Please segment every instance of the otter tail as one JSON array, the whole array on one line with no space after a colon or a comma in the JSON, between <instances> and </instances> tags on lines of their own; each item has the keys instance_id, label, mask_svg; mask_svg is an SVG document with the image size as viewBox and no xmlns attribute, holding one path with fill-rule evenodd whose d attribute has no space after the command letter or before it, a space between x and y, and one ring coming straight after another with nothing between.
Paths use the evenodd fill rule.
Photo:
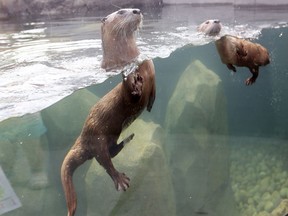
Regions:
<instances>
[{"instance_id":1,"label":"otter tail","mask_svg":"<svg viewBox=\"0 0 288 216\"><path fill-rule=\"evenodd\" d=\"M68 216L74 216L75 212L76 212L77 202L77 198L73 183L73 174L77 167L78 167L86 161L86 158L79 154L81 151L80 152L75 149L71 149L66 156L62 164L61 171L61 178L62 184L64 191L66 202L68 210Z\"/></svg>"}]
</instances>

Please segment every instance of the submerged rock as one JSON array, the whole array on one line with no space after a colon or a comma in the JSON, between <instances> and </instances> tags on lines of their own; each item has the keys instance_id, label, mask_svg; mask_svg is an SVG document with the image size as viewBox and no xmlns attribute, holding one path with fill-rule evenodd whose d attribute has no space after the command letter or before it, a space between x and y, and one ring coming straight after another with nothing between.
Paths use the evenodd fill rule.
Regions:
<instances>
[{"instance_id":1,"label":"submerged rock","mask_svg":"<svg viewBox=\"0 0 288 216\"><path fill-rule=\"evenodd\" d=\"M1 166L4 171L8 176L12 175L14 163L15 163L15 159L17 151L17 145L13 145L10 140L10 139L6 137L5 133L2 132L1 134L2 136L0 140L0 162Z\"/></svg>"},{"instance_id":2,"label":"submerged rock","mask_svg":"<svg viewBox=\"0 0 288 216\"><path fill-rule=\"evenodd\" d=\"M32 114L27 114L23 116L10 118L4 121L0 122L0 132L1 136L0 141L0 164L8 177L11 177L13 183L25 182L29 181L29 187L33 189L40 189L48 186L48 181L45 168L44 167L45 159L47 158L45 134L46 130L39 113L34 113ZM42 178L38 177L41 172Z\"/></svg>"},{"instance_id":3,"label":"submerged rock","mask_svg":"<svg viewBox=\"0 0 288 216\"><path fill-rule=\"evenodd\" d=\"M275 208L272 212L270 216L286 216L288 213L288 199L284 199L286 200L282 200L282 201L279 205L279 206Z\"/></svg>"},{"instance_id":4,"label":"submerged rock","mask_svg":"<svg viewBox=\"0 0 288 216\"><path fill-rule=\"evenodd\" d=\"M116 191L112 180L101 166L94 160L89 170L86 178L88 207L88 215L97 215L95 216L111 215L124 216L128 215L147 216L145 215L171 216L175 215L175 207L174 196L170 174L164 153L161 145L163 141L161 137L162 130L160 126L152 122L146 122L140 119L138 119L124 131L119 139L119 142L132 133L135 133L133 140L129 143L124 148L113 160L114 165L119 172L124 172L130 179L130 188L125 192Z\"/></svg>"},{"instance_id":5,"label":"submerged rock","mask_svg":"<svg viewBox=\"0 0 288 216\"><path fill-rule=\"evenodd\" d=\"M47 129L47 136L49 143L49 147L53 149L66 149L74 144L74 142L79 135L82 129L85 120L91 108L99 99L97 96L86 89L81 89L51 106L41 111L41 115L44 123Z\"/></svg>"},{"instance_id":6,"label":"submerged rock","mask_svg":"<svg viewBox=\"0 0 288 216\"><path fill-rule=\"evenodd\" d=\"M64 158L68 151L72 146L80 133L85 120L91 108L99 99L97 96L86 89L81 89L72 94L49 107L41 111L42 120L47 129L46 134L50 156L49 163L49 174L51 187L55 190L57 195L46 204L49 211L50 215L56 215L61 214L58 212L63 212L62 216L66 211L65 200L62 187L60 175L60 169ZM88 161L77 171L74 177L74 182L79 185L77 193L78 199L83 200L83 202L77 208L86 216L86 197L84 180L85 182L85 175L90 164Z\"/></svg>"},{"instance_id":7,"label":"submerged rock","mask_svg":"<svg viewBox=\"0 0 288 216\"><path fill-rule=\"evenodd\" d=\"M280 140L276 138L250 137L245 137L230 137L230 142L232 147L231 166L231 181L239 209L242 215L251 215L247 205L251 208L255 209L255 216L266 215L272 216L271 211L276 208L283 199L287 199L286 175L287 175L286 167L283 162L286 160L286 146L287 140ZM244 192L246 194L248 199L241 199L240 195Z\"/></svg>"},{"instance_id":8,"label":"submerged rock","mask_svg":"<svg viewBox=\"0 0 288 216\"><path fill-rule=\"evenodd\" d=\"M280 194L281 198L285 198L283 199L288 198L288 188L283 188L280 190Z\"/></svg>"},{"instance_id":9,"label":"submerged rock","mask_svg":"<svg viewBox=\"0 0 288 216\"><path fill-rule=\"evenodd\" d=\"M207 68L198 60L191 63L182 74L178 82L174 92L168 104L166 116L166 129L174 133L185 133L190 132L190 130L202 128L204 130L208 130L217 134L221 134L226 133L227 129L226 104L226 99L221 84L220 78L212 71ZM226 109L221 111L220 108Z\"/></svg>"},{"instance_id":10,"label":"submerged rock","mask_svg":"<svg viewBox=\"0 0 288 216\"><path fill-rule=\"evenodd\" d=\"M238 215L235 205L234 198L229 181L229 148L226 136L227 132L227 120L226 99L222 87L221 81L215 73L207 68L198 60L192 62L182 74L178 82L174 92L168 104L166 115L165 125L167 133L165 146L171 162L177 205L177 215L196 215L203 214L229 216L234 215Z\"/></svg>"}]
</instances>

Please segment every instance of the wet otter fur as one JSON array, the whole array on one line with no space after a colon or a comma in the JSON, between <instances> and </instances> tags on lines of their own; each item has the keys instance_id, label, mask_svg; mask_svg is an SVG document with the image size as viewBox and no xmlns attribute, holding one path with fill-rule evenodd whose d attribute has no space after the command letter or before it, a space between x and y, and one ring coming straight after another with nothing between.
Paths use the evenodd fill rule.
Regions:
<instances>
[{"instance_id":1,"label":"wet otter fur","mask_svg":"<svg viewBox=\"0 0 288 216\"><path fill-rule=\"evenodd\" d=\"M117 145L117 141L122 130L124 129L138 117L145 108L150 112L155 99L155 75L153 62L150 60L144 60L134 72L123 78L122 82L104 96L92 107L81 132L75 143L69 151L64 160L61 169L61 178L67 204L68 212L68 216L74 216L77 204L76 193L73 184L72 177L75 170L86 161L94 158L102 165L113 181L117 190L121 190L125 191L129 186L130 179L123 173L118 172L113 165L111 158L115 157L128 142L134 137L133 133ZM139 9L124 9L126 13L137 15L133 12L137 11L138 16L142 16ZM122 57L120 52L118 56L113 57L118 58ZM112 25L112 24L113 19L108 22ZM104 21L105 25L109 25ZM119 61L115 58L115 62ZM130 50L130 47L125 48Z\"/></svg>"},{"instance_id":2,"label":"wet otter fur","mask_svg":"<svg viewBox=\"0 0 288 216\"><path fill-rule=\"evenodd\" d=\"M270 63L269 54L266 48L257 43L250 42L250 41L233 36L225 35L215 42L216 46L222 62L227 65L228 69L236 72L236 68L232 65L243 67L248 67L251 73L252 73L252 77L250 77L245 81L246 85L252 85L256 80L258 76L259 72L259 67L264 66Z\"/></svg>"},{"instance_id":3,"label":"wet otter fur","mask_svg":"<svg viewBox=\"0 0 288 216\"><path fill-rule=\"evenodd\" d=\"M141 27L142 23L142 15L139 9L121 9L113 13L102 19L101 34L102 39L103 57L101 67L107 71L120 69L128 63L132 62L139 56L140 52L137 46L136 41L136 34L137 30Z\"/></svg>"},{"instance_id":4,"label":"wet otter fur","mask_svg":"<svg viewBox=\"0 0 288 216\"><path fill-rule=\"evenodd\" d=\"M204 33L205 35L214 36L218 35L220 33L222 26L221 22L220 21L220 20L215 19L213 20L207 20L199 25L197 28L197 31L200 32Z\"/></svg>"}]
</instances>

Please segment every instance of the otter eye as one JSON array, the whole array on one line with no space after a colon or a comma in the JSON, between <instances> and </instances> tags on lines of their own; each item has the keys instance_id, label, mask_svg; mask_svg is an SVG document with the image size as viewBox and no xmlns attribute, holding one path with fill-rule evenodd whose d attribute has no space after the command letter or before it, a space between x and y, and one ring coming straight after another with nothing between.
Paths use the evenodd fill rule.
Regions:
<instances>
[{"instance_id":1,"label":"otter eye","mask_svg":"<svg viewBox=\"0 0 288 216\"><path fill-rule=\"evenodd\" d=\"M209 21L206 21L205 24L209 24Z\"/></svg>"},{"instance_id":2,"label":"otter eye","mask_svg":"<svg viewBox=\"0 0 288 216\"><path fill-rule=\"evenodd\" d=\"M125 10L120 10L116 13L121 15L125 13Z\"/></svg>"},{"instance_id":3,"label":"otter eye","mask_svg":"<svg viewBox=\"0 0 288 216\"><path fill-rule=\"evenodd\" d=\"M138 9L134 9L133 12L133 14L140 14L142 12Z\"/></svg>"},{"instance_id":4,"label":"otter eye","mask_svg":"<svg viewBox=\"0 0 288 216\"><path fill-rule=\"evenodd\" d=\"M101 22L104 23L107 19L107 17L105 17L101 19Z\"/></svg>"}]
</instances>

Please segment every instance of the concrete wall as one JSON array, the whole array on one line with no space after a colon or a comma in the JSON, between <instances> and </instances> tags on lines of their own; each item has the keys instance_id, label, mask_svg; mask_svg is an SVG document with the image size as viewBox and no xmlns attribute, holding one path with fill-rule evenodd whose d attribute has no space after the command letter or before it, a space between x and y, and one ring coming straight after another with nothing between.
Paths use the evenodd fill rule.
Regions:
<instances>
[{"instance_id":1,"label":"concrete wall","mask_svg":"<svg viewBox=\"0 0 288 216\"><path fill-rule=\"evenodd\" d=\"M151 10L161 8L163 4L215 4L244 5L250 5L254 6L263 5L271 6L284 5L288 6L288 0L111 0L107 1L101 0L0 0L0 20L3 20L13 18L30 18L44 16L58 16L62 17L65 15L73 16L82 15L93 15L97 12L98 13L106 9L111 9L111 5L116 5L120 7L146 7L146 9Z\"/></svg>"},{"instance_id":2,"label":"concrete wall","mask_svg":"<svg viewBox=\"0 0 288 216\"><path fill-rule=\"evenodd\" d=\"M232 4L233 2L233 0L163 0L163 3L166 4L200 4L213 3L211 4L220 3L228 3Z\"/></svg>"},{"instance_id":3,"label":"concrete wall","mask_svg":"<svg viewBox=\"0 0 288 216\"><path fill-rule=\"evenodd\" d=\"M288 1L286 0L245 0L163 0L164 4L208 4L225 4L244 5L288 5Z\"/></svg>"},{"instance_id":4,"label":"concrete wall","mask_svg":"<svg viewBox=\"0 0 288 216\"><path fill-rule=\"evenodd\" d=\"M70 16L85 15L93 15L97 12L109 9L111 10L111 8L115 10L118 7L137 7L148 8L161 7L163 2L160 0L111 0L107 1L103 0L0 0L0 20L3 20L13 18L32 18L44 16L55 16L62 17L66 15Z\"/></svg>"}]
</instances>

